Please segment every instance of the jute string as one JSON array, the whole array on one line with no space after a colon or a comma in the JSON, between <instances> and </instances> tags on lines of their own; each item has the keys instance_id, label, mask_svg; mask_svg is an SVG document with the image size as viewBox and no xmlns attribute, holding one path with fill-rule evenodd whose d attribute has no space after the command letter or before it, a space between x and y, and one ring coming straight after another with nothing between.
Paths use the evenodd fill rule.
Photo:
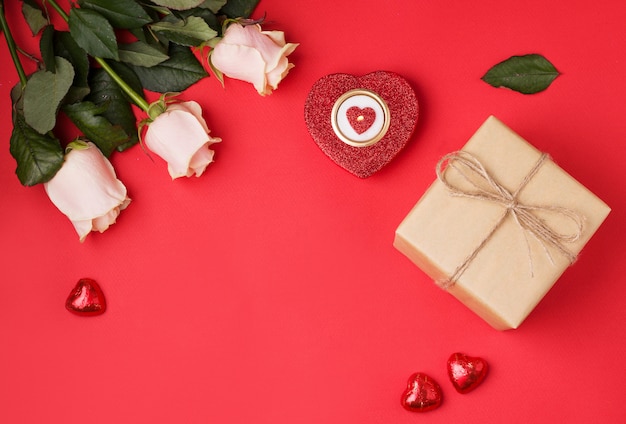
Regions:
<instances>
[{"instance_id":1,"label":"jute string","mask_svg":"<svg viewBox=\"0 0 626 424\"><path fill-rule=\"evenodd\" d=\"M466 151L457 151L444 156L438 163L436 169L437 177L447 188L451 196L463 197L496 203L503 206L503 213L496 223L475 248L456 269L448 279L436 282L441 288L448 289L454 285L486 244L500 227L508 216L512 216L524 235L529 261L530 275L534 276L532 255L528 235L537 240L540 244L549 260L555 264L549 249L552 248L561 253L572 265L576 260L577 256L566 248L564 244L574 242L582 236L584 218L576 212L567 208L556 206L546 206L528 205L520 203L518 199L519 194L532 179L544 163L549 157L544 152L514 192L510 192L497 181L484 167L476 157ZM572 221L577 230L570 234L562 234L553 229L542 219L536 214L541 211L555 213ZM465 189L456 186L447 178L446 173L450 169L454 169L471 188Z\"/></svg>"}]
</instances>

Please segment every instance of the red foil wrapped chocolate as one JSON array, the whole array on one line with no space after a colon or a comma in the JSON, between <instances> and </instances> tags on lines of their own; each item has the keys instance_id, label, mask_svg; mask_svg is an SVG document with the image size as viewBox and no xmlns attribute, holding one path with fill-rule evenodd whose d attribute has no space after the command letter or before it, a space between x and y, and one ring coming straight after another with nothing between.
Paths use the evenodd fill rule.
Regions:
<instances>
[{"instance_id":1,"label":"red foil wrapped chocolate","mask_svg":"<svg viewBox=\"0 0 626 424\"><path fill-rule=\"evenodd\" d=\"M479 357L473 357L460 353L453 353L447 361L448 375L453 385L458 392L464 394L473 390L481 384L487 375L488 369L488 363L483 359Z\"/></svg>"},{"instance_id":2,"label":"red foil wrapped chocolate","mask_svg":"<svg viewBox=\"0 0 626 424\"><path fill-rule=\"evenodd\" d=\"M96 281L92 279L84 278L86 279L80 279L68 297L65 305L67 310L79 316L92 316L99 315L105 312L106 308L106 301L102 290Z\"/></svg>"},{"instance_id":3,"label":"red foil wrapped chocolate","mask_svg":"<svg viewBox=\"0 0 626 424\"><path fill-rule=\"evenodd\" d=\"M438 383L426 374L420 373L414 373L409 378L406 389L402 396L401 401L403 407L407 410L413 412L426 412L437 408L441 405L442 399L442 392Z\"/></svg>"}]
</instances>

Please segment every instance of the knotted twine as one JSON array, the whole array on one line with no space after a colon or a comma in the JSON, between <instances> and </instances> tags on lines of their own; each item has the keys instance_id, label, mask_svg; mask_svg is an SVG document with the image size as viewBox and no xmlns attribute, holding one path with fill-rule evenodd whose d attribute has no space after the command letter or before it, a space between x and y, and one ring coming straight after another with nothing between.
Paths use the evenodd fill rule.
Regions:
<instances>
[{"instance_id":1,"label":"knotted twine","mask_svg":"<svg viewBox=\"0 0 626 424\"><path fill-rule=\"evenodd\" d=\"M436 282L440 287L447 290L455 284L481 250L500 227L508 216L512 216L525 238L529 262L530 274L534 277L532 257L528 234L539 242L550 262L555 264L548 248L554 248L564 256L571 264L576 261L577 255L569 250L564 244L577 241L582 236L584 217L572 210L564 207L531 205L520 203L518 199L520 193L532 179L544 163L550 157L543 153L515 191L511 192L504 187L490 174L476 157L466 151L458 151L446 155L439 161L436 167L437 177L447 188L451 196L468 198L492 202L503 206L504 210L497 222L476 247L456 269L448 279ZM576 225L576 231L570 234L562 234L553 229L542 219L536 214L541 211L555 213L571 220ZM456 170L465 181L469 183L472 189L466 190L456 186L447 179L446 172L450 168Z\"/></svg>"}]
</instances>

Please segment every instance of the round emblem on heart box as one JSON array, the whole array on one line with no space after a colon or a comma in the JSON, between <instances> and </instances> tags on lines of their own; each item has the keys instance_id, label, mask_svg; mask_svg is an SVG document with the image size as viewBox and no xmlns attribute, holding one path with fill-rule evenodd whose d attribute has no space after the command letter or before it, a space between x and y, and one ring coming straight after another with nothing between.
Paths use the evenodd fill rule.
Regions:
<instances>
[{"instance_id":1,"label":"round emblem on heart box","mask_svg":"<svg viewBox=\"0 0 626 424\"><path fill-rule=\"evenodd\" d=\"M340 166L359 177L366 178L379 170L393 159L407 144L413 133L417 122L419 109L417 98L413 89L405 79L399 75L389 71L377 71L363 76L357 76L346 74L333 74L323 77L314 84L306 100L304 115L307 127L313 139L323 152Z\"/></svg>"}]
</instances>

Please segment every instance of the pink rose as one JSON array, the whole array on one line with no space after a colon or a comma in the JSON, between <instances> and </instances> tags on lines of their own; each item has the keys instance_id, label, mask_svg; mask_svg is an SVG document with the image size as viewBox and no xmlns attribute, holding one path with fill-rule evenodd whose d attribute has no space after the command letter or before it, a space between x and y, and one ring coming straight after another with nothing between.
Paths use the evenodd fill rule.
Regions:
<instances>
[{"instance_id":1,"label":"pink rose","mask_svg":"<svg viewBox=\"0 0 626 424\"><path fill-rule=\"evenodd\" d=\"M53 204L70 219L82 242L91 231L103 232L115 222L121 210L125 209L130 202L126 188L117 178L113 167L109 161L92 142L74 141L68 145L64 163L62 167L51 180L44 184L45 190Z\"/></svg>"},{"instance_id":2,"label":"pink rose","mask_svg":"<svg viewBox=\"0 0 626 424\"><path fill-rule=\"evenodd\" d=\"M219 41L210 54L211 65L220 72L229 77L252 83L260 95L267 95L271 93L294 65L288 62L287 56L295 50L298 44L286 43L283 31L262 31L259 24L244 26L235 22L228 26L223 38Z\"/></svg>"},{"instance_id":3,"label":"pink rose","mask_svg":"<svg viewBox=\"0 0 626 424\"><path fill-rule=\"evenodd\" d=\"M210 132L205 121L202 116L202 110L199 104L193 101L171 103L167 105L165 111L160 114L149 124L143 140L148 148L167 162L169 174L173 179L185 176L189 177L194 174L198 177L203 173L208 165L213 161L214 151L209 149L210 145L221 141L221 139L209 136Z\"/></svg>"}]
</instances>

